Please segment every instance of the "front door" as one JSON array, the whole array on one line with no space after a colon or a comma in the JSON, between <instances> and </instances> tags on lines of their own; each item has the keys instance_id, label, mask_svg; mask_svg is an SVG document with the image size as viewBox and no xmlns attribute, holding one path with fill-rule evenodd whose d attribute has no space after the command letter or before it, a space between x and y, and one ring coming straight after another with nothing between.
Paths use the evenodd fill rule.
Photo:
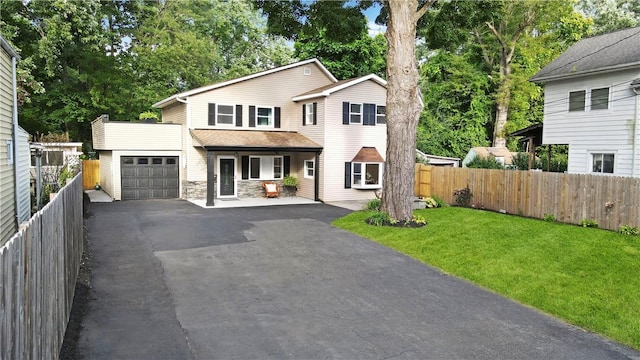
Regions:
<instances>
[{"instance_id":1,"label":"front door","mask_svg":"<svg viewBox=\"0 0 640 360\"><path fill-rule=\"evenodd\" d=\"M235 183L236 181L235 174L236 170L235 157L219 157L218 160L219 177L218 178L218 197L222 198L227 197L236 197L236 187Z\"/></svg>"}]
</instances>

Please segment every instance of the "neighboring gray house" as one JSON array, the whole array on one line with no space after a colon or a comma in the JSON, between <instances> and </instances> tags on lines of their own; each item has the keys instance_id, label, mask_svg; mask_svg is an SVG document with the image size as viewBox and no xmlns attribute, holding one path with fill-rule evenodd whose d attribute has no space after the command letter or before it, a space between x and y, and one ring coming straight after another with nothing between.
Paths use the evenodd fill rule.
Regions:
<instances>
[{"instance_id":1,"label":"neighboring gray house","mask_svg":"<svg viewBox=\"0 0 640 360\"><path fill-rule=\"evenodd\" d=\"M28 134L18 126L17 110L16 65L18 56L14 49L0 36L0 245L9 240L18 229L19 225L30 218L30 193L29 189L30 183L29 168L30 158L28 138Z\"/></svg>"},{"instance_id":2,"label":"neighboring gray house","mask_svg":"<svg viewBox=\"0 0 640 360\"><path fill-rule=\"evenodd\" d=\"M640 177L640 96L640 27L622 30L581 40L531 78L533 82L544 84L545 92L543 144L569 144L568 173L596 173Z\"/></svg>"}]
</instances>

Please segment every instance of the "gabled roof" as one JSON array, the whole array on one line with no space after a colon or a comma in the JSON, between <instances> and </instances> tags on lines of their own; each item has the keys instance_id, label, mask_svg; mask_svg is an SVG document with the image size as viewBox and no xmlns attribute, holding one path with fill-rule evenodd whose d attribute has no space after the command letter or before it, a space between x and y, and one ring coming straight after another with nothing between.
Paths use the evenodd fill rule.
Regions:
<instances>
[{"instance_id":1,"label":"gabled roof","mask_svg":"<svg viewBox=\"0 0 640 360\"><path fill-rule=\"evenodd\" d=\"M314 58L267 70L222 82L212 84L180 93L173 95L154 104L153 107L162 108L175 102L179 101L179 99L198 94L230 85L249 80L274 73L285 70L309 64L314 63L334 82L338 81L324 66L320 61Z\"/></svg>"},{"instance_id":2,"label":"gabled roof","mask_svg":"<svg viewBox=\"0 0 640 360\"><path fill-rule=\"evenodd\" d=\"M339 81L335 83L316 89L310 91L299 95L292 98L292 101L296 102L319 97L328 97L331 93L350 87L366 81L371 80L386 88L387 83L385 80L374 74L371 74L357 78Z\"/></svg>"},{"instance_id":3,"label":"gabled roof","mask_svg":"<svg viewBox=\"0 0 640 360\"><path fill-rule=\"evenodd\" d=\"M625 68L640 67L640 27L636 27L583 39L574 44L556 59L533 76L529 81L542 83L544 82L594 73L625 69Z\"/></svg>"}]
</instances>

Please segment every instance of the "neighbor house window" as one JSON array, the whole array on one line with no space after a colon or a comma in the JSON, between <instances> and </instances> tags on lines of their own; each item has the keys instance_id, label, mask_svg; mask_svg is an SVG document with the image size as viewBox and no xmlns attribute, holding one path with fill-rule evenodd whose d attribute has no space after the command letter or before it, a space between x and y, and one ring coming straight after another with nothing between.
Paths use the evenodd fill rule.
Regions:
<instances>
[{"instance_id":1,"label":"neighbor house window","mask_svg":"<svg viewBox=\"0 0 640 360\"><path fill-rule=\"evenodd\" d=\"M376 122L379 124L386 124L386 106L377 106L376 109Z\"/></svg>"},{"instance_id":2,"label":"neighbor house window","mask_svg":"<svg viewBox=\"0 0 640 360\"><path fill-rule=\"evenodd\" d=\"M609 88L600 88L591 90L591 105L590 110L597 110L608 109L609 97Z\"/></svg>"},{"instance_id":3,"label":"neighbor house window","mask_svg":"<svg viewBox=\"0 0 640 360\"><path fill-rule=\"evenodd\" d=\"M314 108L313 103L309 104L305 104L305 125L313 125L314 121Z\"/></svg>"},{"instance_id":4,"label":"neighbor house window","mask_svg":"<svg viewBox=\"0 0 640 360\"><path fill-rule=\"evenodd\" d=\"M592 153L592 173L614 173L614 154L610 153Z\"/></svg>"},{"instance_id":5,"label":"neighbor house window","mask_svg":"<svg viewBox=\"0 0 640 360\"><path fill-rule=\"evenodd\" d=\"M283 156L249 156L249 178L256 180L264 180L283 179Z\"/></svg>"},{"instance_id":6,"label":"neighbor house window","mask_svg":"<svg viewBox=\"0 0 640 360\"><path fill-rule=\"evenodd\" d=\"M257 126L268 127L272 127L274 123L273 108L271 107L256 107L256 112Z\"/></svg>"},{"instance_id":7,"label":"neighbor house window","mask_svg":"<svg viewBox=\"0 0 640 360\"><path fill-rule=\"evenodd\" d=\"M313 160L305 160L304 165L304 177L307 178L313 179L314 178L315 170L315 165Z\"/></svg>"},{"instance_id":8,"label":"neighbor house window","mask_svg":"<svg viewBox=\"0 0 640 360\"><path fill-rule=\"evenodd\" d=\"M383 167L381 163L366 163L352 162L352 188L381 188L382 170Z\"/></svg>"},{"instance_id":9,"label":"neighbor house window","mask_svg":"<svg viewBox=\"0 0 640 360\"><path fill-rule=\"evenodd\" d=\"M362 119L362 104L357 104L351 103L350 106L350 123L361 123Z\"/></svg>"},{"instance_id":10,"label":"neighbor house window","mask_svg":"<svg viewBox=\"0 0 640 360\"><path fill-rule=\"evenodd\" d=\"M569 110L570 112L579 111L584 111L585 109L585 94L586 94L585 90L580 90L582 91L578 91L570 92L569 97Z\"/></svg>"},{"instance_id":11,"label":"neighbor house window","mask_svg":"<svg viewBox=\"0 0 640 360\"><path fill-rule=\"evenodd\" d=\"M235 106L233 105L222 105L218 104L217 107L217 123L220 124L233 125L235 116Z\"/></svg>"}]
</instances>

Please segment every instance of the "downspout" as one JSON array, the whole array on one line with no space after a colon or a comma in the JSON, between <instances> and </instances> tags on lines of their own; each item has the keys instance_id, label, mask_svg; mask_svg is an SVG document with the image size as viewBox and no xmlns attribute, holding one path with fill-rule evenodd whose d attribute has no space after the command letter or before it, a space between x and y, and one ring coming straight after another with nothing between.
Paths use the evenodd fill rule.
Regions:
<instances>
[{"instance_id":1,"label":"downspout","mask_svg":"<svg viewBox=\"0 0 640 360\"><path fill-rule=\"evenodd\" d=\"M640 154L638 154L639 149L638 146L638 142L640 141L638 132L640 129L639 125L640 117L640 77L631 82L630 86L635 94L635 112L633 129L632 160L632 176L640 176L638 172L640 170L638 167L638 162L640 162Z\"/></svg>"},{"instance_id":2,"label":"downspout","mask_svg":"<svg viewBox=\"0 0 640 360\"><path fill-rule=\"evenodd\" d=\"M16 229L19 229L20 224L19 209L19 201L18 190L19 186L18 169L17 152L18 128L19 128L18 121L18 117L17 86L17 78L16 71L17 67L16 65L17 61L16 56L12 56L12 78L13 84L12 88L13 96L13 141L12 145L13 159L14 181L14 201L15 217Z\"/></svg>"}]
</instances>

